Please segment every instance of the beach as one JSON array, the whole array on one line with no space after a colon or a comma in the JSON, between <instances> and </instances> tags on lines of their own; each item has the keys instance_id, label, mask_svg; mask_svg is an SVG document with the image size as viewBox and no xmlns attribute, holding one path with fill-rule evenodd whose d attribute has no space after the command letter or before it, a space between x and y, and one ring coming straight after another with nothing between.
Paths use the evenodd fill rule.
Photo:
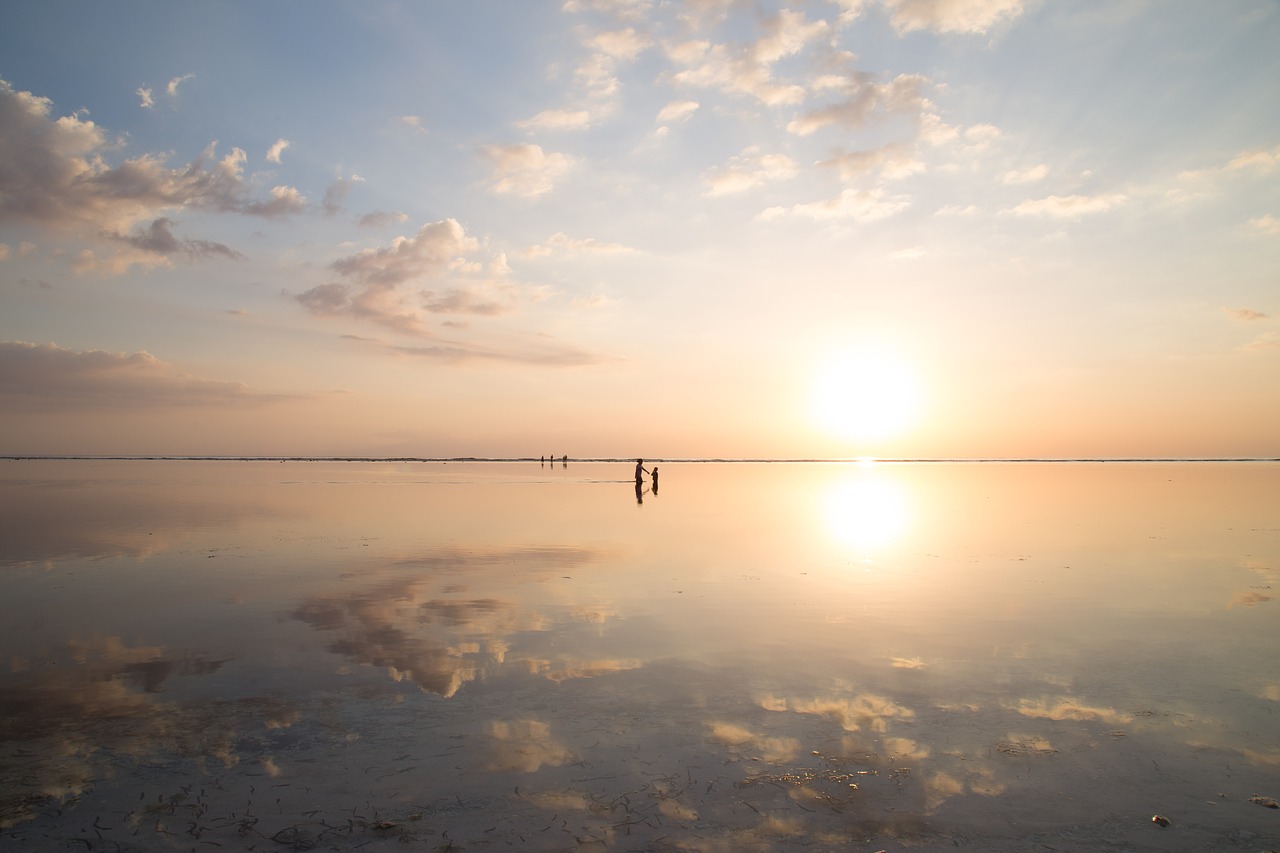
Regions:
<instances>
[{"instance_id":1,"label":"beach","mask_svg":"<svg viewBox=\"0 0 1280 853\"><path fill-rule=\"evenodd\" d=\"M703 463L658 461L662 485L636 487L627 463L533 462L122 460L7 460L0 462L0 649L0 847L16 850L449 850L752 851L827 850L1280 850L1280 667L1280 521L1274 512L1280 462Z\"/></svg>"}]
</instances>

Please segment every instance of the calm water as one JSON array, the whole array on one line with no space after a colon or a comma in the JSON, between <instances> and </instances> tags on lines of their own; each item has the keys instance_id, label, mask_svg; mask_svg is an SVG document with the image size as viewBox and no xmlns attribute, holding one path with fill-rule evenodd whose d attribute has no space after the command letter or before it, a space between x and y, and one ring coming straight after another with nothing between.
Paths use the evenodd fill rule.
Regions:
<instances>
[{"instance_id":1,"label":"calm water","mask_svg":"<svg viewBox=\"0 0 1280 853\"><path fill-rule=\"evenodd\" d=\"M1280 791L1280 465L1272 463L1001 464L661 464L660 491L635 494L628 465L508 463L342 463L7 461L0 464L0 843L11 850L384 849L677 851L972 849L1003 850L1263 850L1280 848L1280 813L1264 801Z\"/></svg>"}]
</instances>

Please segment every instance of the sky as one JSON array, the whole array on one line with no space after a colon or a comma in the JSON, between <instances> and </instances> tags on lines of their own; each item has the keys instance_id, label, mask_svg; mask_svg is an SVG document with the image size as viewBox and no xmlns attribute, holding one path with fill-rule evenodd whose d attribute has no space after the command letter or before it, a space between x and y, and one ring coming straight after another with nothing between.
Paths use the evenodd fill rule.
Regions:
<instances>
[{"instance_id":1,"label":"sky","mask_svg":"<svg viewBox=\"0 0 1280 853\"><path fill-rule=\"evenodd\" d=\"M0 454L681 457L1280 457L1280 108L1280 6L1273 1L1087 0L525 0L468 2L9 3L0 32Z\"/></svg>"}]
</instances>

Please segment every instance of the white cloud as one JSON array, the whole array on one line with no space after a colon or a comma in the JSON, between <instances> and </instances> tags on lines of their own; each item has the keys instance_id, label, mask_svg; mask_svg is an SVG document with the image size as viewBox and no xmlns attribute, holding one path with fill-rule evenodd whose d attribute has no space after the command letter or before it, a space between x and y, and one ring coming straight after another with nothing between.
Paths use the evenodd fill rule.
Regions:
<instances>
[{"instance_id":1,"label":"white cloud","mask_svg":"<svg viewBox=\"0 0 1280 853\"><path fill-rule=\"evenodd\" d=\"M784 10L764 22L764 33L756 42L740 45L715 44L705 41L688 41L668 47L668 57L685 68L673 74L671 79L679 85L714 88L732 94L747 94L770 106L797 104L805 100L805 88L799 84L777 82L773 76L773 68L780 60L798 53L809 43L827 32L829 28L825 21L807 22L801 12Z\"/></svg>"},{"instance_id":2,"label":"white cloud","mask_svg":"<svg viewBox=\"0 0 1280 853\"><path fill-rule=\"evenodd\" d=\"M136 92L140 99L142 108L150 108L154 107L154 99L152 94L152 90L148 87L139 87Z\"/></svg>"},{"instance_id":3,"label":"white cloud","mask_svg":"<svg viewBox=\"0 0 1280 853\"><path fill-rule=\"evenodd\" d=\"M538 145L531 144L495 145L483 146L482 150L493 165L491 189L498 194L507 194L530 198L536 197L551 191L557 182L573 165L573 160L564 154L546 152Z\"/></svg>"},{"instance_id":4,"label":"white cloud","mask_svg":"<svg viewBox=\"0 0 1280 853\"><path fill-rule=\"evenodd\" d=\"M1251 228L1260 233L1268 235L1280 235L1280 220L1269 214L1248 220Z\"/></svg>"},{"instance_id":5,"label":"white cloud","mask_svg":"<svg viewBox=\"0 0 1280 853\"><path fill-rule=\"evenodd\" d=\"M424 125L423 120L420 116L414 115L405 115L397 118L398 123L422 135L430 135Z\"/></svg>"},{"instance_id":6,"label":"white cloud","mask_svg":"<svg viewBox=\"0 0 1280 853\"><path fill-rule=\"evenodd\" d=\"M701 107L697 101L687 100L669 102L659 112L656 119L657 123L676 123L684 121L691 117Z\"/></svg>"},{"instance_id":7,"label":"white cloud","mask_svg":"<svg viewBox=\"0 0 1280 853\"><path fill-rule=\"evenodd\" d=\"M517 122L517 126L524 129L539 130L581 130L588 129L591 125L591 114L586 110L546 110L541 112L529 119Z\"/></svg>"},{"instance_id":8,"label":"white cloud","mask_svg":"<svg viewBox=\"0 0 1280 853\"><path fill-rule=\"evenodd\" d=\"M860 17L867 4L868 0L835 0L836 4L840 10L838 19L839 25L846 25Z\"/></svg>"},{"instance_id":9,"label":"white cloud","mask_svg":"<svg viewBox=\"0 0 1280 853\"><path fill-rule=\"evenodd\" d=\"M624 20L638 20L646 18L650 13L654 0L566 0L562 5L562 11L569 13L578 13L586 11L593 11L611 15Z\"/></svg>"},{"instance_id":10,"label":"white cloud","mask_svg":"<svg viewBox=\"0 0 1280 853\"><path fill-rule=\"evenodd\" d=\"M1079 216L1105 212L1126 203L1128 197L1119 193L1094 196L1051 196L1041 199L1024 201L1010 210L1014 214L1028 216L1043 216L1057 218L1078 218Z\"/></svg>"},{"instance_id":11,"label":"white cloud","mask_svg":"<svg viewBox=\"0 0 1280 853\"><path fill-rule=\"evenodd\" d=\"M1024 0L880 0L889 12L891 24L897 32L904 33L920 30L930 30L935 32L984 33L1001 22L1018 17L1024 10Z\"/></svg>"},{"instance_id":12,"label":"white cloud","mask_svg":"<svg viewBox=\"0 0 1280 853\"><path fill-rule=\"evenodd\" d=\"M969 153L976 153L986 150L997 140L1001 138L1002 133L998 127L990 124L979 124L968 127L962 133L966 148Z\"/></svg>"},{"instance_id":13,"label":"white cloud","mask_svg":"<svg viewBox=\"0 0 1280 853\"><path fill-rule=\"evenodd\" d=\"M168 83L166 88L167 92L170 97L176 97L180 85L187 80L194 78L195 74L187 74L171 79Z\"/></svg>"},{"instance_id":14,"label":"white cloud","mask_svg":"<svg viewBox=\"0 0 1280 853\"><path fill-rule=\"evenodd\" d=\"M1255 169L1265 173L1271 172L1280 162L1280 146L1269 149L1256 149L1242 153L1229 162L1226 168L1230 170L1248 169Z\"/></svg>"},{"instance_id":15,"label":"white cloud","mask_svg":"<svg viewBox=\"0 0 1280 853\"><path fill-rule=\"evenodd\" d=\"M838 170L842 181L850 183L879 170L882 177L887 180L896 180L925 171L925 164L914 157L910 146L900 143L894 143L875 149L860 151L839 152L819 165L833 167Z\"/></svg>"},{"instance_id":16,"label":"white cloud","mask_svg":"<svg viewBox=\"0 0 1280 853\"><path fill-rule=\"evenodd\" d=\"M628 254L636 252L636 249L617 243L606 243L593 238L572 238L562 232L556 232L545 243L531 246L522 253L527 257L543 257L558 253L570 255L593 254Z\"/></svg>"},{"instance_id":17,"label":"white cloud","mask_svg":"<svg viewBox=\"0 0 1280 853\"><path fill-rule=\"evenodd\" d=\"M796 163L789 157L782 154L762 154L754 145L731 159L728 164L705 175L704 180L708 185L708 196L719 196L742 192L769 183L792 178L797 172Z\"/></svg>"},{"instance_id":18,"label":"white cloud","mask_svg":"<svg viewBox=\"0 0 1280 853\"><path fill-rule=\"evenodd\" d=\"M282 138L272 144L265 157L266 161L278 164L281 164L281 155L283 151L291 145L291 142Z\"/></svg>"},{"instance_id":19,"label":"white cloud","mask_svg":"<svg viewBox=\"0 0 1280 853\"><path fill-rule=\"evenodd\" d=\"M475 239L468 236L460 223L452 218L423 225L414 237L397 236L387 248L363 250L352 256L334 261L331 267L345 278L377 286L392 286L445 269L450 262L475 250L477 246Z\"/></svg>"},{"instance_id":20,"label":"white cloud","mask_svg":"<svg viewBox=\"0 0 1280 853\"><path fill-rule=\"evenodd\" d=\"M945 144L954 140L959 136L959 129L954 126L946 124L936 113L926 112L920 116L920 125L919 138L923 141L935 146Z\"/></svg>"},{"instance_id":21,"label":"white cloud","mask_svg":"<svg viewBox=\"0 0 1280 853\"><path fill-rule=\"evenodd\" d=\"M1022 185L1040 182L1048 175L1048 165L1040 164L1024 170L1012 170L1003 174L1002 183L1008 185Z\"/></svg>"},{"instance_id":22,"label":"white cloud","mask_svg":"<svg viewBox=\"0 0 1280 853\"><path fill-rule=\"evenodd\" d=\"M634 28L627 28L622 30L597 33L589 38L586 43L593 51L619 60L632 61L642 52L652 46L652 41L648 37L637 33Z\"/></svg>"},{"instance_id":23,"label":"white cloud","mask_svg":"<svg viewBox=\"0 0 1280 853\"><path fill-rule=\"evenodd\" d=\"M903 74L886 84L873 83L864 74L855 73L848 75L843 91L845 96L843 100L808 112L787 124L787 131L804 137L830 125L853 129L863 127L874 119L896 114L920 115L928 103L922 92L929 81L922 76Z\"/></svg>"},{"instance_id":24,"label":"white cloud","mask_svg":"<svg viewBox=\"0 0 1280 853\"><path fill-rule=\"evenodd\" d=\"M863 190L846 188L838 197L826 201L800 204L789 207L772 207L762 212L758 218L767 221L787 215L820 221L848 219L862 223L886 219L910 207L910 200L903 196L886 197L882 189Z\"/></svg>"}]
</instances>

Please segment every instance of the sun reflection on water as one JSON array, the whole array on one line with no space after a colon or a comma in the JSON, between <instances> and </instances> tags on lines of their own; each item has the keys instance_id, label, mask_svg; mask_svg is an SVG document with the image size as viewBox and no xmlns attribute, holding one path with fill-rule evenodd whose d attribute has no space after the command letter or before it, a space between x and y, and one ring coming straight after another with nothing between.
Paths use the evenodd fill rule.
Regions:
<instances>
[{"instance_id":1,"label":"sun reflection on water","mask_svg":"<svg viewBox=\"0 0 1280 853\"><path fill-rule=\"evenodd\" d=\"M910 527L912 516L910 502L903 487L873 467L860 466L857 470L828 488L822 499L822 511L827 530L833 540L842 547L864 554L880 551L898 541Z\"/></svg>"}]
</instances>

